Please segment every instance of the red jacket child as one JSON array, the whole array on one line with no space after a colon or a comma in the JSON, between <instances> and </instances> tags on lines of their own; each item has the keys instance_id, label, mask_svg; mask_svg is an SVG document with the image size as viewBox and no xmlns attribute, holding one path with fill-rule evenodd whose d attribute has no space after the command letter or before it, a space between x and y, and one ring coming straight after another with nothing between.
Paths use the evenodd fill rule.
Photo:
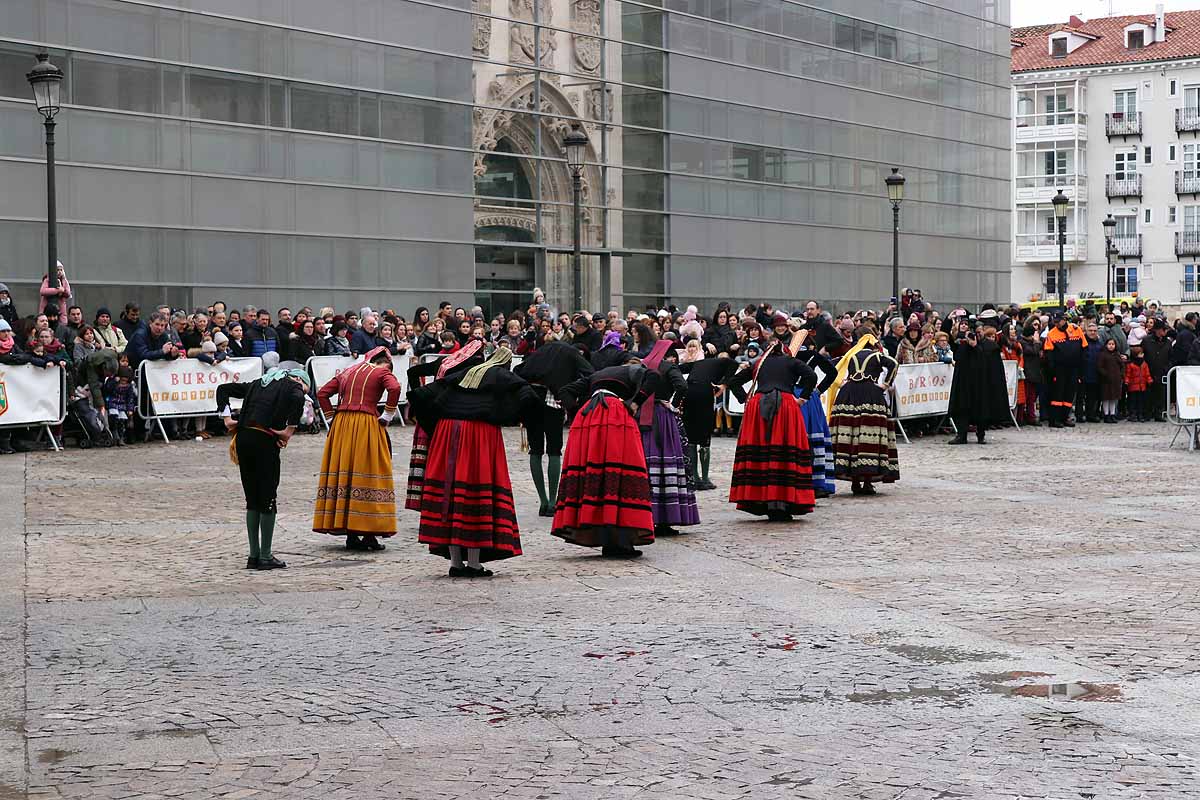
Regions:
<instances>
[{"instance_id":1,"label":"red jacket child","mask_svg":"<svg viewBox=\"0 0 1200 800\"><path fill-rule=\"evenodd\" d=\"M1124 382L1128 392L1143 392L1148 390L1152 383L1152 378L1148 364L1142 359L1132 360L1126 365Z\"/></svg>"}]
</instances>

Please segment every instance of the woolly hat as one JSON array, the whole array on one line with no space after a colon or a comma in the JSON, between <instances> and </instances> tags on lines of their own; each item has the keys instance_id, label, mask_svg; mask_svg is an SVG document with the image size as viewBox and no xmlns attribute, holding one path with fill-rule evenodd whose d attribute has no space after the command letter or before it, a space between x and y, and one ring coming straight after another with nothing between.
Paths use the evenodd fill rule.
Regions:
<instances>
[{"instance_id":1,"label":"woolly hat","mask_svg":"<svg viewBox=\"0 0 1200 800\"><path fill-rule=\"evenodd\" d=\"M8 322L2 318L0 318L0 332L8 331L11 332L12 328Z\"/></svg>"},{"instance_id":2,"label":"woolly hat","mask_svg":"<svg viewBox=\"0 0 1200 800\"><path fill-rule=\"evenodd\" d=\"M772 317L772 327L777 327L781 325L788 325L789 321L788 315L781 311L776 311Z\"/></svg>"},{"instance_id":3,"label":"woolly hat","mask_svg":"<svg viewBox=\"0 0 1200 800\"><path fill-rule=\"evenodd\" d=\"M97 319L101 316L108 315L111 320L112 315L110 310L106 307L100 307L97 311L95 315Z\"/></svg>"},{"instance_id":4,"label":"woolly hat","mask_svg":"<svg viewBox=\"0 0 1200 800\"><path fill-rule=\"evenodd\" d=\"M2 283L0 283L0 292L9 293L11 294L9 288L6 284Z\"/></svg>"},{"instance_id":5,"label":"woolly hat","mask_svg":"<svg viewBox=\"0 0 1200 800\"><path fill-rule=\"evenodd\" d=\"M680 329L681 336L686 339L689 338L700 339L703 335L703 331L701 325L693 319L683 324Z\"/></svg>"},{"instance_id":6,"label":"woolly hat","mask_svg":"<svg viewBox=\"0 0 1200 800\"><path fill-rule=\"evenodd\" d=\"M116 378L132 380L133 376L133 373L131 368L127 366L122 366L117 369Z\"/></svg>"},{"instance_id":7,"label":"woolly hat","mask_svg":"<svg viewBox=\"0 0 1200 800\"><path fill-rule=\"evenodd\" d=\"M206 341L201 344L201 351L207 354L216 353L216 344L212 341Z\"/></svg>"},{"instance_id":8,"label":"woolly hat","mask_svg":"<svg viewBox=\"0 0 1200 800\"><path fill-rule=\"evenodd\" d=\"M225 345L229 341L227 336L221 331L217 331L213 337L213 343L217 346Z\"/></svg>"}]
</instances>

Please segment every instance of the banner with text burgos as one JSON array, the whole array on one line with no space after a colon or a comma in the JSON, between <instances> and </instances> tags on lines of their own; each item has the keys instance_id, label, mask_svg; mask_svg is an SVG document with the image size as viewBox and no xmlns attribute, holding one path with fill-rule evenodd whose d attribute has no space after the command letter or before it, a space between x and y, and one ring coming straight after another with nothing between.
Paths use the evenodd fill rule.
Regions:
<instances>
[{"instance_id":1,"label":"banner with text burgos","mask_svg":"<svg viewBox=\"0 0 1200 800\"><path fill-rule=\"evenodd\" d=\"M1005 359L1003 362L1008 400L1010 410L1016 408L1018 395L1018 363L1014 360Z\"/></svg>"},{"instance_id":2,"label":"banner with text burgos","mask_svg":"<svg viewBox=\"0 0 1200 800\"><path fill-rule=\"evenodd\" d=\"M147 417L198 416L217 414L216 390L221 384L252 381L262 376L262 361L258 358L231 358L216 364L207 364L196 359L178 359L171 361L145 361L141 363L142 379L140 388L143 411ZM231 407L240 407L240 401L231 401ZM146 409L146 399L153 405Z\"/></svg>"},{"instance_id":3,"label":"banner with text burgos","mask_svg":"<svg viewBox=\"0 0 1200 800\"><path fill-rule=\"evenodd\" d=\"M27 365L0 365L0 427L27 425L56 424L62 421L65 415L65 372L59 367L44 368Z\"/></svg>"},{"instance_id":4,"label":"banner with text burgos","mask_svg":"<svg viewBox=\"0 0 1200 800\"><path fill-rule=\"evenodd\" d=\"M954 366L938 362L934 363L908 364L899 366L893 383L896 392L897 410L896 416L900 419L923 416L944 415L948 413L950 395Z\"/></svg>"}]
</instances>

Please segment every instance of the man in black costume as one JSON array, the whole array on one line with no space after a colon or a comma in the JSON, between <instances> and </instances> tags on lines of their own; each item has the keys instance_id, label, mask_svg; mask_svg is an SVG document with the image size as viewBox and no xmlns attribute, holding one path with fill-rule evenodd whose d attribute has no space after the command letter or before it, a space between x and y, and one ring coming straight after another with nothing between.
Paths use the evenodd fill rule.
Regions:
<instances>
[{"instance_id":1,"label":"man in black costume","mask_svg":"<svg viewBox=\"0 0 1200 800\"><path fill-rule=\"evenodd\" d=\"M957 428L957 436L948 443L958 445L967 443L968 426L975 425L977 442L984 445L987 426L998 424L1009 418L1007 389L997 333L998 314L989 308L980 314L977 328L962 334L955 343L955 365L949 407L949 412Z\"/></svg>"}]
</instances>

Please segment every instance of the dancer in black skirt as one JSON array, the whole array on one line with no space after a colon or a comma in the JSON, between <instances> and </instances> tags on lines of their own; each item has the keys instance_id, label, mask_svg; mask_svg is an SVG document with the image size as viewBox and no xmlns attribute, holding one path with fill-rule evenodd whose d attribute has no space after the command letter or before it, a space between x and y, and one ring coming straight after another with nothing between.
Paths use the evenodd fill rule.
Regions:
<instances>
[{"instance_id":1,"label":"dancer in black skirt","mask_svg":"<svg viewBox=\"0 0 1200 800\"><path fill-rule=\"evenodd\" d=\"M246 500L246 523L249 546L246 568L261 570L284 568L286 564L272 554L272 542L277 510L277 494L280 477L280 452L288 443L304 413L305 399L310 383L308 373L302 369L282 370L276 368L260 379L245 383L228 383L220 385L216 392L217 408L226 419L227 429L236 431L229 451L238 465ZM235 420L229 410L230 398L242 399L242 405Z\"/></svg>"},{"instance_id":2,"label":"dancer in black skirt","mask_svg":"<svg viewBox=\"0 0 1200 800\"><path fill-rule=\"evenodd\" d=\"M539 516L553 518L561 471L563 437L565 418L560 396L563 388L581 378L589 376L594 372L592 364L575 347L560 341L548 341L528 356L512 371L527 381L541 400L541 412L530 419L527 424L530 470L540 501ZM542 471L542 455L547 457L546 473Z\"/></svg>"}]
</instances>

